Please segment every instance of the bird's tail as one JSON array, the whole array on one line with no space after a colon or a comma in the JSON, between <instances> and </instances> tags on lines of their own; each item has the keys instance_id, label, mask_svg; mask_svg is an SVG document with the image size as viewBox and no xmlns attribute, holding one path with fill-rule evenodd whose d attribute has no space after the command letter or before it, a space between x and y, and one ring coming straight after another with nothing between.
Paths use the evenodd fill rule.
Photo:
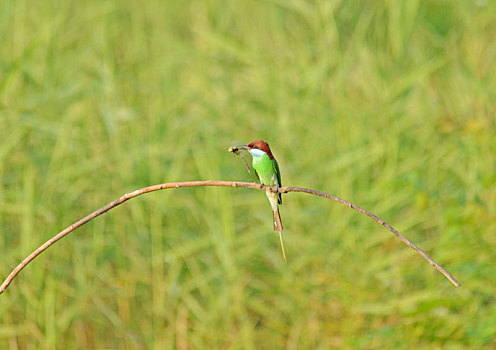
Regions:
<instances>
[{"instance_id":1,"label":"bird's tail","mask_svg":"<svg viewBox=\"0 0 496 350\"><path fill-rule=\"evenodd\" d=\"M279 232L283 231L283 227L278 207L275 208L277 209L273 211L274 221L274 231Z\"/></svg>"},{"instance_id":2,"label":"bird's tail","mask_svg":"<svg viewBox=\"0 0 496 350\"><path fill-rule=\"evenodd\" d=\"M285 251L283 242L282 235L283 228L278 207L277 206L275 211L273 211L274 215L274 231L277 231L279 234L280 241L283 257L285 262L287 261Z\"/></svg>"},{"instance_id":3,"label":"bird's tail","mask_svg":"<svg viewBox=\"0 0 496 350\"><path fill-rule=\"evenodd\" d=\"M279 211L278 201L277 196L275 196L271 193L267 193L267 197L268 197L272 207L273 211L274 231L278 232L280 240L282 252L284 260L285 261L287 261L283 242L282 237L283 226L282 223Z\"/></svg>"},{"instance_id":4,"label":"bird's tail","mask_svg":"<svg viewBox=\"0 0 496 350\"><path fill-rule=\"evenodd\" d=\"M284 246L282 238L282 231L279 231L279 235L281 246L283 257L285 262L287 262Z\"/></svg>"}]
</instances>

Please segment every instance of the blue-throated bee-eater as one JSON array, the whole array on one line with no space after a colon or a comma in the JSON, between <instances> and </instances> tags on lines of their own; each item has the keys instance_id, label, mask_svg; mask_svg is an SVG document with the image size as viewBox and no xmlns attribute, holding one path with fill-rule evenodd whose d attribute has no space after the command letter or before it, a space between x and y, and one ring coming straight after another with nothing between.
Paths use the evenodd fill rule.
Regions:
<instances>
[{"instance_id":1,"label":"blue-throated bee-eater","mask_svg":"<svg viewBox=\"0 0 496 350\"><path fill-rule=\"evenodd\" d=\"M238 154L239 150L244 150L249 152L252 156L252 166L262 185L280 188L281 186L281 177L278 164L271 151L269 145L264 141L258 140L252 142L247 145L234 146L229 148L229 152ZM279 211L279 205L282 204L282 200L281 193L277 193L265 191L271 205L273 211L274 231L279 232L281 247L284 259L286 262L286 258L282 236L283 227Z\"/></svg>"}]
</instances>

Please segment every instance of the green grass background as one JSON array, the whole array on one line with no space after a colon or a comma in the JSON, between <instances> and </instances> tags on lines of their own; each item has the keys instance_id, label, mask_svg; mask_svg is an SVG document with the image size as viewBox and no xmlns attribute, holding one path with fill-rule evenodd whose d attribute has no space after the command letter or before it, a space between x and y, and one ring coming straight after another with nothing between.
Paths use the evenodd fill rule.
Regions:
<instances>
[{"instance_id":1,"label":"green grass background","mask_svg":"<svg viewBox=\"0 0 496 350\"><path fill-rule=\"evenodd\" d=\"M226 152L231 143L268 140L281 166L283 185L315 188L354 202L378 215L415 242L463 284L458 289L390 233L366 217L336 203L303 194L286 194L281 210L288 263L283 263L277 235L273 233L269 205L263 193L247 189L201 188L161 191L133 199L72 233L32 262L0 297L0 349L120 348L191 349L386 349L496 349L496 104L496 3L492 1L338 1L275 0L203 1L0 1L0 7L0 273L2 278L36 247L73 222L127 192L153 184L189 180L223 180L252 181L240 159Z\"/></svg>"}]
</instances>

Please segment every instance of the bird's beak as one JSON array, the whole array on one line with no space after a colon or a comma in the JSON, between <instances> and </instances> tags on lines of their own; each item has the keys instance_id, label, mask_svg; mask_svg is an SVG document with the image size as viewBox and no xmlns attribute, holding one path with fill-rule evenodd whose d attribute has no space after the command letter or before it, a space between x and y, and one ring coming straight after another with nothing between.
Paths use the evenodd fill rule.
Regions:
<instances>
[{"instance_id":1,"label":"bird's beak","mask_svg":"<svg viewBox=\"0 0 496 350\"><path fill-rule=\"evenodd\" d=\"M249 151L252 149L248 146L246 145L240 145L238 146L233 146L228 149L228 151L232 153L236 153L240 151L240 150Z\"/></svg>"}]
</instances>

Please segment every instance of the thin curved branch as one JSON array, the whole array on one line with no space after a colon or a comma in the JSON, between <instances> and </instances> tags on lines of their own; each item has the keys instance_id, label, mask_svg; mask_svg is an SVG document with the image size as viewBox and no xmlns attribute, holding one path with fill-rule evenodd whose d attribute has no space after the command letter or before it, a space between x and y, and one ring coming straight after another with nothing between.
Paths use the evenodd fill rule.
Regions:
<instances>
[{"instance_id":1,"label":"thin curved branch","mask_svg":"<svg viewBox=\"0 0 496 350\"><path fill-rule=\"evenodd\" d=\"M296 187L282 187L278 189L274 187L269 187L254 183L223 181L192 181L188 182L165 183L146 187L124 195L78 221L51 238L35 250L20 263L7 277L0 287L0 294L2 294L13 280L20 272L23 268L49 247L68 234L86 223L128 200L146 193L172 188L212 186L235 187L241 187L267 191L284 193L293 192L301 192L315 195L329 199L347 206L364 214L372 219L387 229L403 241L407 245L411 247L440 272L456 286L460 286L460 283L453 278L447 271L433 260L428 255L395 229L384 221L366 210L347 201L320 191L306 188Z\"/></svg>"}]
</instances>

